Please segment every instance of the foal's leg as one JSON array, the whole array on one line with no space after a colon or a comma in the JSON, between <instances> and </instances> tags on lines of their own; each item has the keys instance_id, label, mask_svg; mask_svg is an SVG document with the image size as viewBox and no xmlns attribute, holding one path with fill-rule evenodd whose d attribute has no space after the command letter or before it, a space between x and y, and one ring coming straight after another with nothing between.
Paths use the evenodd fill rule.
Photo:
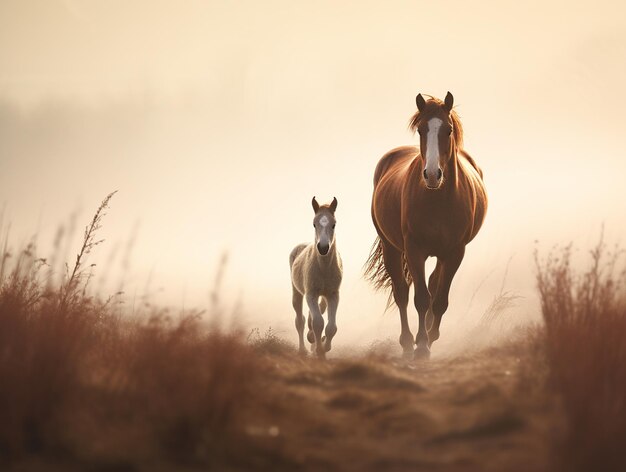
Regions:
<instances>
[{"instance_id":1,"label":"foal's leg","mask_svg":"<svg viewBox=\"0 0 626 472\"><path fill-rule=\"evenodd\" d=\"M328 310L328 323L325 328L324 347L325 352L331 351L331 342L337 331L336 320L336 314L339 301L339 294L335 293L327 298Z\"/></svg>"},{"instance_id":2,"label":"foal's leg","mask_svg":"<svg viewBox=\"0 0 626 472\"><path fill-rule=\"evenodd\" d=\"M433 324L428 332L429 342L429 346L440 337L439 329L442 317L447 309L449 300L449 293L452 281L463 259L465 251L465 245L452 252L443 262L440 282L436 293L434 296L432 304L432 312L434 316Z\"/></svg>"},{"instance_id":3,"label":"foal's leg","mask_svg":"<svg viewBox=\"0 0 626 472\"><path fill-rule=\"evenodd\" d=\"M324 322L318 302L318 296L307 293L305 297L310 311L311 323L315 338L315 351L318 357L324 357L325 353L321 342L322 336L322 331L324 327Z\"/></svg>"},{"instance_id":4,"label":"foal's leg","mask_svg":"<svg viewBox=\"0 0 626 472\"><path fill-rule=\"evenodd\" d=\"M414 285L415 294L414 303L418 313L419 324L415 342L416 341L415 358L429 358L430 354L425 318L430 306L430 296L425 279L425 265L426 256L415 248L411 249L411 243L409 242L404 244L407 249L407 261Z\"/></svg>"},{"instance_id":5,"label":"foal's leg","mask_svg":"<svg viewBox=\"0 0 626 472\"><path fill-rule=\"evenodd\" d=\"M312 322L311 312L309 310L307 321L308 330L307 333L307 339L311 345L311 349L313 350L315 341L315 336L313 331Z\"/></svg>"},{"instance_id":6,"label":"foal's leg","mask_svg":"<svg viewBox=\"0 0 626 472\"><path fill-rule=\"evenodd\" d=\"M323 315L324 314L327 308L328 303L325 297L320 297L319 308L320 306L320 311Z\"/></svg>"},{"instance_id":7,"label":"foal's leg","mask_svg":"<svg viewBox=\"0 0 626 472\"><path fill-rule=\"evenodd\" d=\"M307 323L308 327L307 335L307 339L311 345L311 349L313 350L315 342L315 336L313 331L312 322L311 312L309 311ZM324 297L320 297L319 308L323 315L327 307L327 303Z\"/></svg>"},{"instance_id":8,"label":"foal's leg","mask_svg":"<svg viewBox=\"0 0 626 472\"><path fill-rule=\"evenodd\" d=\"M299 350L300 354L306 353L303 336L305 321L303 314L303 296L292 284L292 304L296 314L295 323L299 338Z\"/></svg>"},{"instance_id":9,"label":"foal's leg","mask_svg":"<svg viewBox=\"0 0 626 472\"><path fill-rule=\"evenodd\" d=\"M410 330L407 317L407 311L409 292L409 287L404 276L403 257L402 253L392 245L383 243L383 258L385 269L391 278L392 286L392 293L396 304L399 310L401 325L401 334L399 340L405 356L413 355L413 336Z\"/></svg>"}]
</instances>

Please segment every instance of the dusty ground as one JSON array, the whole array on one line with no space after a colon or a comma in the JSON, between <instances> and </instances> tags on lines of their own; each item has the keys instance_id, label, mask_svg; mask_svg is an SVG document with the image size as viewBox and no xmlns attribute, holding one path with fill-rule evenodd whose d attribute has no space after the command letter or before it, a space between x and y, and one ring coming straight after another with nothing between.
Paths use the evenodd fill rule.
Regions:
<instances>
[{"instance_id":1,"label":"dusty ground","mask_svg":"<svg viewBox=\"0 0 626 472\"><path fill-rule=\"evenodd\" d=\"M300 358L294 352L266 354L267 366L264 382L264 404L249 413L246 431L259 453L250 452L244 461L248 467L277 470L313 470L380 471L427 470L470 471L549 470L550 449L559 430L560 419L558 403L544 392L545 375L532 341L518 339L497 346L420 362L407 362L393 355L370 353L319 361L310 357Z\"/></svg>"},{"instance_id":2,"label":"dusty ground","mask_svg":"<svg viewBox=\"0 0 626 472\"><path fill-rule=\"evenodd\" d=\"M255 391L243 400L232 431L207 440L212 452L190 451L165 460L162 454L141 452L149 432L144 425L121 434L98 436L100 441L116 443L99 455L78 453L70 457L31 457L19 462L11 470L28 472L33 471L189 471L212 470L228 472L259 471L552 471L551 453L563 430L559 403L546 387L546 368L536 336L525 334L489 347L469 347L433 356L429 361L405 361L399 355L401 349L392 342L361 351L335 350L326 361L299 356L293 346L273 336L256 343L251 353L259 357L253 384Z\"/></svg>"}]
</instances>

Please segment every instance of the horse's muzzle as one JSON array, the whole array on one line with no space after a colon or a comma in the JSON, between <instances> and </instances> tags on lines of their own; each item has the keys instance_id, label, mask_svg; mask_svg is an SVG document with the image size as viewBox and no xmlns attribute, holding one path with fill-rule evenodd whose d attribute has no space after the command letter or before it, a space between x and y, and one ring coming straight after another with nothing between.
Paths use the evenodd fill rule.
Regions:
<instances>
[{"instance_id":1,"label":"horse's muzzle","mask_svg":"<svg viewBox=\"0 0 626 472\"><path fill-rule=\"evenodd\" d=\"M426 185L428 189L438 189L442 183L443 173L441 169L442 168L438 168L436 172L427 172L427 170L423 170L423 177Z\"/></svg>"}]
</instances>

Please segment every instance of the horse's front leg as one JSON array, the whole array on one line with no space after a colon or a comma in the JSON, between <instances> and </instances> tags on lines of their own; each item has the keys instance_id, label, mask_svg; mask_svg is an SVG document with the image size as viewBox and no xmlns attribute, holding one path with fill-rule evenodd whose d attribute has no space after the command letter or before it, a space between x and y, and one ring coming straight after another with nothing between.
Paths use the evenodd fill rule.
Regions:
<instances>
[{"instance_id":1,"label":"horse's front leg","mask_svg":"<svg viewBox=\"0 0 626 472\"><path fill-rule=\"evenodd\" d=\"M328 305L328 322L325 329L324 346L325 353L331 350L331 342L337 331L336 318L336 314L339 301L339 293L335 293L327 297L326 297Z\"/></svg>"},{"instance_id":2,"label":"horse's front leg","mask_svg":"<svg viewBox=\"0 0 626 472\"><path fill-rule=\"evenodd\" d=\"M450 254L443 262L440 282L435 293L431 293L433 297L432 305L433 323L428 332L429 346L441 335L439 330L442 317L447 309L449 301L449 294L452 281L463 259L465 251L465 246L462 246Z\"/></svg>"},{"instance_id":3,"label":"horse's front leg","mask_svg":"<svg viewBox=\"0 0 626 472\"><path fill-rule=\"evenodd\" d=\"M413 356L413 348L414 340L408 322L407 310L409 297L409 287L406 281L403 264L404 257L403 254L390 244L383 243L383 256L384 266L391 280L392 286L392 294L395 302L399 310L401 326L401 332L399 342L403 349L403 353L404 357Z\"/></svg>"},{"instance_id":4,"label":"horse's front leg","mask_svg":"<svg viewBox=\"0 0 626 472\"><path fill-rule=\"evenodd\" d=\"M413 280L415 293L414 302L418 315L419 324L418 325L418 330L415 341L416 347L414 354L414 358L429 358L430 354L428 335L426 325L426 316L430 306L430 294L426 285L425 274L425 264L426 256L421 252L411 247L411 242L405 243L407 264L408 264L410 273Z\"/></svg>"},{"instance_id":5,"label":"horse's front leg","mask_svg":"<svg viewBox=\"0 0 626 472\"><path fill-rule=\"evenodd\" d=\"M316 294L306 293L306 301L309 308L311 319L311 323L315 339L315 351L318 357L325 358L325 351L322 344L322 333L324 326L324 321L320 309L318 301L320 297Z\"/></svg>"}]
</instances>

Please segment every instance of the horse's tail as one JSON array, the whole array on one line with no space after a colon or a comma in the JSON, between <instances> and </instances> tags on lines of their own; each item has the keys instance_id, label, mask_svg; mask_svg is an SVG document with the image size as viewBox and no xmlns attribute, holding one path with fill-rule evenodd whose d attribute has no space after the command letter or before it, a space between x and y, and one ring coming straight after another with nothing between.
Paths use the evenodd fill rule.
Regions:
<instances>
[{"instance_id":1,"label":"horse's tail","mask_svg":"<svg viewBox=\"0 0 626 472\"><path fill-rule=\"evenodd\" d=\"M366 279L373 285L376 290L389 290L389 294L387 304L387 309L391 307L393 303L392 283L391 278L384 265L383 252L383 244L378 236L373 244L368 258L364 266L364 274ZM406 261L403 256L403 270L406 281L410 285L412 281Z\"/></svg>"}]
</instances>

